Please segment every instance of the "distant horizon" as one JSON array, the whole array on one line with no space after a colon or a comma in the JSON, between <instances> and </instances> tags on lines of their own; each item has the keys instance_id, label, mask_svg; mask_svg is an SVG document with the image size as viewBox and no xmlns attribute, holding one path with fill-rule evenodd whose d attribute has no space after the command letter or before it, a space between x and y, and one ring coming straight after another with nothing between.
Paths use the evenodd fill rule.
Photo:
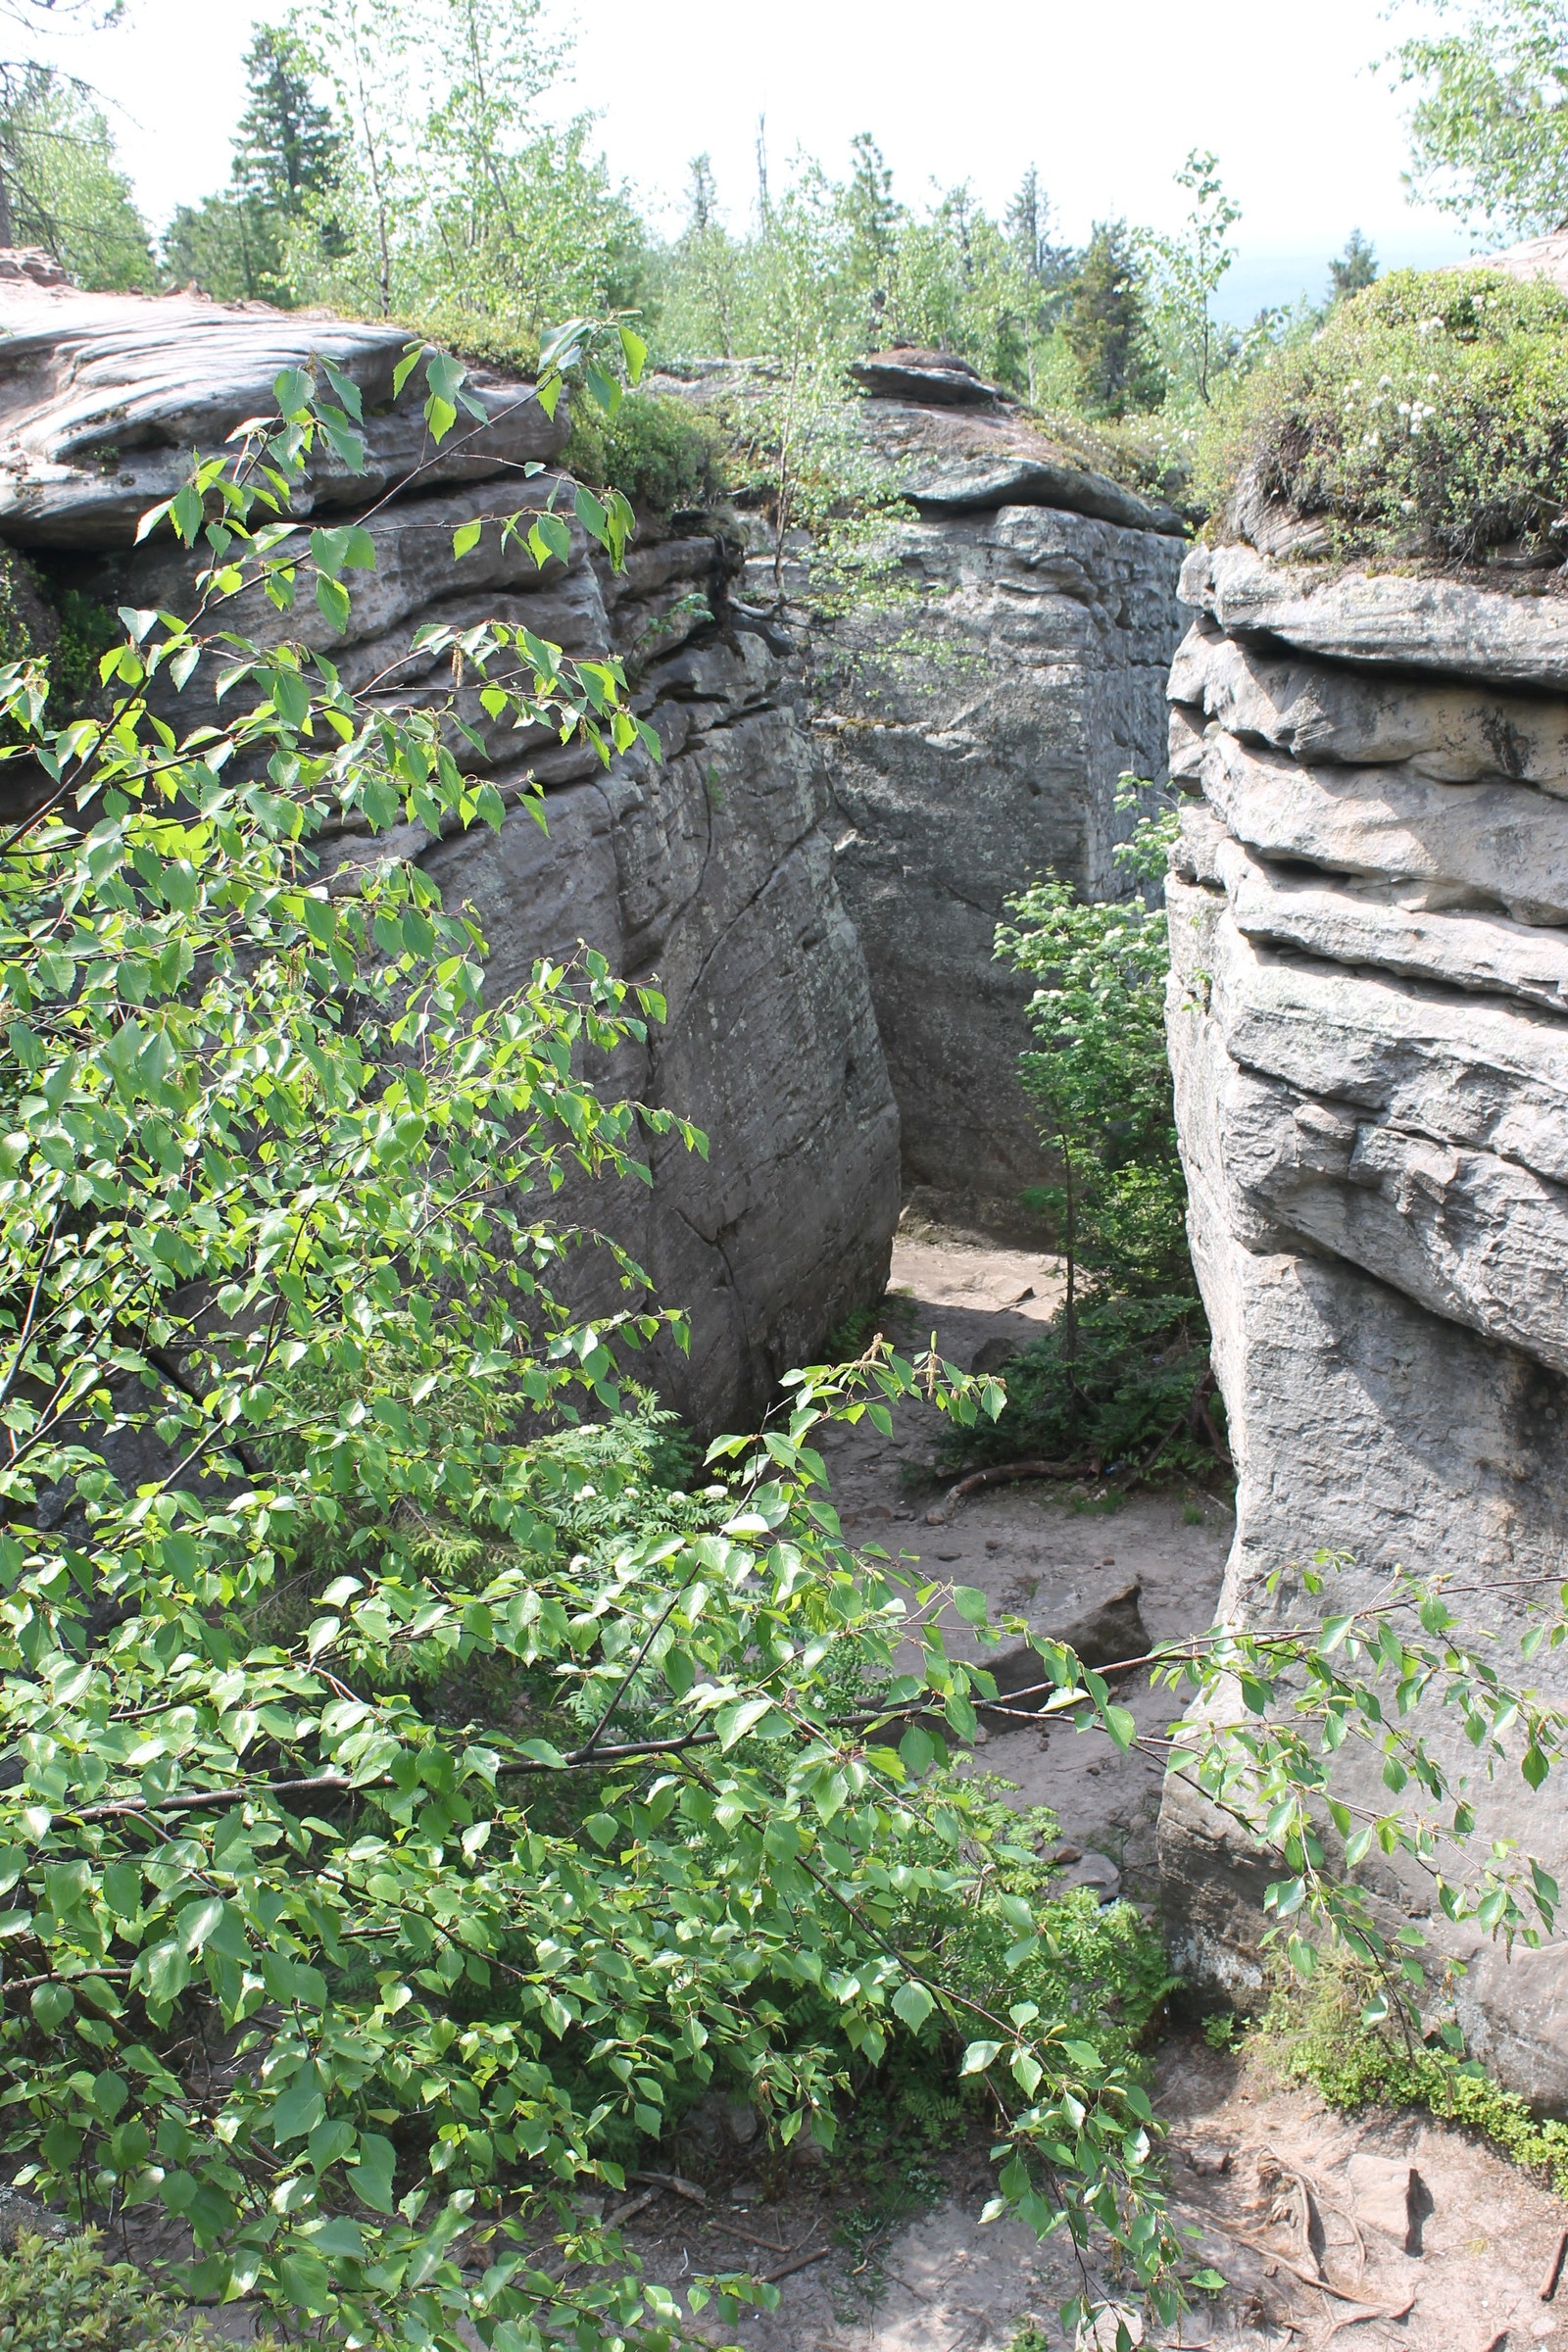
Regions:
<instances>
[{"instance_id":1,"label":"distant horizon","mask_svg":"<svg viewBox=\"0 0 1568 2352\"><path fill-rule=\"evenodd\" d=\"M760 117L776 187L802 153L842 176L855 133L868 128L884 148L900 198L919 212L941 187L967 182L985 209L998 215L1031 164L1037 169L1062 241L1082 245L1095 220L1116 217L1165 232L1178 227L1186 203L1173 178L1191 146L1214 149L1226 186L1243 208L1236 264L1218 291L1219 316L1245 325L1264 307L1324 299L1331 260L1359 226L1385 268L1461 262L1473 247L1463 225L1407 199L1402 101L1371 61L1432 11L1413 0L1370 22L1365 0L1317 0L1311 49L1302 51L1292 25L1260 18L1250 0L1210 0L1202 60L1157 0L1106 0L1093 16L1065 0L993 0L983 50L952 42L950 17L926 0L795 0L790 48L721 0L671 0L656 22L640 0L596 0L590 20L577 23L576 78L550 94L550 116L592 111L611 172L626 180L657 234L677 226L691 155L710 153L723 216L742 228L752 209ZM176 206L219 192L227 177L231 131L244 103L243 54L256 27L286 13L277 0L130 0L118 27L53 38L39 52L112 94L111 123L139 203L156 237ZM171 83L169 60L186 54L201 61L201 103L190 105L188 75ZM570 0L545 0L546 25L571 30Z\"/></svg>"}]
</instances>

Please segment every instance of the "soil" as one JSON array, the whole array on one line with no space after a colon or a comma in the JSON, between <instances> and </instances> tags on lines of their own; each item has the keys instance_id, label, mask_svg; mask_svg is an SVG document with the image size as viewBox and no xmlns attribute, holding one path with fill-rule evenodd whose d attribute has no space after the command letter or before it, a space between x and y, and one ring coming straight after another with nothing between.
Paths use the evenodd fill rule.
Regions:
<instances>
[{"instance_id":1,"label":"soil","mask_svg":"<svg viewBox=\"0 0 1568 2352\"><path fill-rule=\"evenodd\" d=\"M1229 1509L1211 1496L1187 1488L1123 1494L1112 1485L1020 1483L948 1500L956 1472L933 1469L950 1427L936 1406L919 1400L902 1406L886 1441L866 1422L828 1433L821 1446L847 1536L921 1563L933 1579L980 1588L997 1616L1014 1614L1042 1633L1068 1634L1133 1586L1147 1638L1130 1654L1210 1624L1234 1524ZM883 1326L901 1349L936 1343L942 1357L965 1371L1036 1337L1060 1304L1064 1283L1058 1258L990 1246L979 1237L906 1222L896 1244ZM990 1715L976 1740L977 1763L1015 1786L1019 1805L1047 1805L1055 1813L1065 1841L1114 1864L1123 1892L1150 1903L1157 1897L1153 1835L1159 1800L1160 1763L1136 1749L1121 1755L1102 1731L1047 1730L1026 1714L1010 1723ZM1174 1697L1140 1671L1119 1683L1117 1693L1147 1733L1163 1729L1178 1711ZM994 1666L1008 1648L981 1648L960 1619L949 1613L943 1625L951 1650Z\"/></svg>"}]
</instances>

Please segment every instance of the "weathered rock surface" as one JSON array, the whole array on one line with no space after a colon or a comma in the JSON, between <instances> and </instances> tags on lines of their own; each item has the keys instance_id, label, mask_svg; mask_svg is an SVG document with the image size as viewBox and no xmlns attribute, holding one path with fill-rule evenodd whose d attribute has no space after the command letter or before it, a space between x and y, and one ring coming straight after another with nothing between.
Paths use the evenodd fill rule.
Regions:
<instances>
[{"instance_id":1,"label":"weathered rock surface","mask_svg":"<svg viewBox=\"0 0 1568 2352\"><path fill-rule=\"evenodd\" d=\"M1163 781L1167 746L1161 682L1176 639L1173 593L1183 551L1178 517L1102 477L1076 471L1016 424L874 399L865 403L867 434L919 515L897 533L897 555L909 599L850 611L813 648L813 723L829 748L839 883L865 949L880 1030L901 1113L906 1190L941 1215L1005 1222L1047 1168L1034 1117L1016 1079L1030 987L993 959L994 935L1009 897L1053 868L1101 893L1120 887L1111 850L1133 821L1114 808L1121 774Z\"/></svg>"},{"instance_id":2,"label":"weathered rock surface","mask_svg":"<svg viewBox=\"0 0 1568 2352\"><path fill-rule=\"evenodd\" d=\"M420 622L509 617L576 654L623 653L667 758L614 761L492 733L465 758L487 764L509 811L499 832L337 839L327 853L348 885L355 860L392 853L420 857L452 902L472 904L488 937L496 989L525 981L534 960L588 941L627 976L662 986L669 1013L644 1053L628 1052L612 1081L696 1121L712 1139L709 1161L676 1147L655 1152L652 1184L581 1189L569 1207L627 1246L693 1324L690 1356L671 1350L658 1369L669 1396L704 1429L757 1412L786 1365L811 1353L835 1320L882 1291L899 1202L898 1125L859 945L834 881L826 780L818 748L797 723L774 655L728 612L735 549L721 530L645 537L618 577L573 533L569 559L540 571L493 527L460 565L450 555L456 523L500 517L547 493L551 477L517 478L518 461L552 456L565 435L523 383L478 380L492 421L411 482L423 435L415 390L390 406L391 370L406 334L239 306L83 296L0 277L0 536L71 564L71 580L113 602L174 606L189 589L190 562L165 541L130 549L136 516L178 484L190 448L219 446L234 423L269 409L275 372L323 354L362 386L370 422L368 473L357 477L323 463L305 495L344 518L400 490L366 518L378 555L343 638L306 602L282 617L259 599L241 601L235 625L329 648L349 681L402 702L437 691L441 680L419 660L385 675ZM194 724L207 714L201 671L170 713ZM545 788L543 831L527 802L531 778Z\"/></svg>"},{"instance_id":3,"label":"weathered rock surface","mask_svg":"<svg viewBox=\"0 0 1568 2352\"><path fill-rule=\"evenodd\" d=\"M356 474L321 441L314 454L297 511L356 506L408 478L424 454L423 382L417 375L394 402L393 371L410 339L406 328L275 312L261 304L220 305L196 296L90 295L24 275L0 286L0 534L17 545L98 548L129 544L142 512L178 489L193 449L219 450L237 425L275 412L274 378L312 357L329 361L360 386L366 411L367 469ZM467 386L489 413L487 424L464 422L421 477L425 484L477 478L559 453L567 432L564 409L549 418L528 385L478 368Z\"/></svg>"},{"instance_id":4,"label":"weathered rock surface","mask_svg":"<svg viewBox=\"0 0 1568 2352\"><path fill-rule=\"evenodd\" d=\"M1330 661L1387 663L1498 684L1568 690L1568 601L1547 594L1512 593L1441 577L1349 573L1320 581L1312 573L1272 564L1248 546L1196 550L1182 578L1182 601L1211 615L1226 633L1244 639L1262 636Z\"/></svg>"},{"instance_id":5,"label":"weathered rock surface","mask_svg":"<svg viewBox=\"0 0 1568 2352\"><path fill-rule=\"evenodd\" d=\"M1123 771L1160 783L1166 764L1165 677L1179 632L1174 597L1186 527L1172 508L1122 485L1045 433L953 355L899 347L859 363L855 425L885 483L915 511L886 541L892 578L847 598L833 621L814 620L797 653L806 710L824 748L833 794L837 880L866 954L879 1028L901 1115L905 1197L936 1218L1037 1234L1019 1196L1049 1173L1035 1119L1016 1078L1030 988L993 959L995 933L1009 897L1054 867L1099 893L1121 887L1111 853L1134 819L1114 807ZM739 411L770 387L765 369L712 361L660 381L662 390ZM765 520L756 517L746 596L761 612L776 603L775 549ZM807 597L809 549L800 534L781 568L786 602Z\"/></svg>"},{"instance_id":6,"label":"weathered rock surface","mask_svg":"<svg viewBox=\"0 0 1568 2352\"><path fill-rule=\"evenodd\" d=\"M1497 1665L1563 1696L1561 1665L1518 1660L1528 1604L1554 1593L1568 1564L1568 952L1563 778L1568 762L1568 603L1432 580L1323 578L1234 546L1191 559L1182 591L1199 615L1171 672L1173 766L1203 796L1188 809L1169 886L1174 960L1168 1017L1195 1253L1239 1469L1238 1525L1220 1614L1255 1624L1292 1601L1293 1566L1323 1548L1354 1556L1334 1590L1365 1599L1395 1564L1460 1583L1464 1620L1498 1636ZM1265 1869L1190 1785L1173 1779L1163 1801L1161 1859L1185 1971L1234 1984L1255 1982ZM1534 2099L1568 2100L1568 1968L1559 1947L1505 1957L1439 1920L1433 1934L1469 1966L1458 2013L1488 2065ZM1506 1776L1476 1793L1482 1834L1511 1837L1560 1878L1568 1848L1561 1810ZM1366 1864L1374 1897L1431 1925L1433 1888L1412 1867ZM1369 1803L1388 1802L1371 1756L1361 1769Z\"/></svg>"}]
</instances>

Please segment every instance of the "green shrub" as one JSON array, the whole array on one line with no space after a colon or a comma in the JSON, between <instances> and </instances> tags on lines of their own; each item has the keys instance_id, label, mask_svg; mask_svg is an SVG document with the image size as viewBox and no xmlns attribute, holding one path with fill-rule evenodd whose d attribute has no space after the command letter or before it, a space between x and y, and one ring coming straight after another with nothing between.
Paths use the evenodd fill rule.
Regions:
<instances>
[{"instance_id":1,"label":"green shrub","mask_svg":"<svg viewBox=\"0 0 1568 2352\"><path fill-rule=\"evenodd\" d=\"M93 2232L54 2240L23 2235L12 2253L0 2258L0 2352L201 2352L217 2344L204 2326L181 2325L178 2313L132 2265L105 2261Z\"/></svg>"},{"instance_id":2,"label":"green shrub","mask_svg":"<svg viewBox=\"0 0 1568 2352\"><path fill-rule=\"evenodd\" d=\"M1384 2008L1370 1972L1343 1962L1321 1964L1307 1985L1290 1984L1277 1988L1261 2022L1261 2044L1292 2079L1312 2083L1334 2109L1353 2113L1372 2106L1412 2107L1473 2131L1514 2162L1543 2176L1559 2195L1568 2196L1568 2121L1537 2118L1524 2099L1497 2084L1479 2063L1440 2039L1423 2040L1412 2020L1390 2014L1368 2024L1367 2013Z\"/></svg>"},{"instance_id":3,"label":"green shrub","mask_svg":"<svg viewBox=\"0 0 1568 2352\"><path fill-rule=\"evenodd\" d=\"M1083 1464L1086 1470L1138 1480L1193 1479L1213 1475L1214 1452L1192 1409L1208 1375L1210 1347L1207 1325L1197 1295L1138 1298L1091 1292L1078 1307L1072 1355L1064 1317L1059 1316L1002 1369L1007 1400L999 1418L950 1441L950 1460L978 1466L1029 1457Z\"/></svg>"},{"instance_id":4,"label":"green shrub","mask_svg":"<svg viewBox=\"0 0 1568 2352\"><path fill-rule=\"evenodd\" d=\"M1561 559L1568 503L1568 297L1550 285L1478 269L1440 272L1398 271L1335 308L1320 329L1291 342L1234 385L1212 414L1199 463L1199 487L1212 508L1222 507L1244 472L1302 516L1322 516L1334 554L1472 564L1504 547Z\"/></svg>"},{"instance_id":5,"label":"green shrub","mask_svg":"<svg viewBox=\"0 0 1568 2352\"><path fill-rule=\"evenodd\" d=\"M1040 982L1027 1012L1037 1045L1020 1057L1020 1072L1059 1173L1024 1198L1046 1214L1066 1260L1066 1299L1051 1326L1004 1369L1008 1401L995 1422L950 1437L945 1451L950 1467L1040 1456L1148 1476L1192 1478L1214 1470L1213 1418L1203 1419L1202 1393L1208 1379L1209 1337L1187 1250L1184 1185L1163 1024L1170 951L1167 916L1154 891L1162 878L1175 819L1168 813L1143 817L1115 855L1145 894L1107 902L1085 902L1070 883L1052 875L1015 898L997 936L997 956Z\"/></svg>"},{"instance_id":6,"label":"green shrub","mask_svg":"<svg viewBox=\"0 0 1568 2352\"><path fill-rule=\"evenodd\" d=\"M563 461L570 473L596 487L612 484L637 505L662 517L679 511L701 510L710 506L722 492L721 432L714 421L674 396L643 391L627 394L611 420L581 401L573 405L572 430Z\"/></svg>"}]
</instances>

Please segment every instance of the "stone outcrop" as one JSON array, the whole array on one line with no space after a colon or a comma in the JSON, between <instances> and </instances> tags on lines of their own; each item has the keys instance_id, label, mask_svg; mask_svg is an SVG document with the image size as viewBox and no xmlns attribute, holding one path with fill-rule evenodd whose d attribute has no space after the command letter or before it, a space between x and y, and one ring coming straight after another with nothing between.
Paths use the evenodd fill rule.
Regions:
<instances>
[{"instance_id":1,"label":"stone outcrop","mask_svg":"<svg viewBox=\"0 0 1568 2352\"><path fill-rule=\"evenodd\" d=\"M1326 574L1233 546L1192 555L1181 585L1194 624L1172 669L1172 772L1192 790L1169 887L1174 964L1168 1018L1195 1251L1239 1469L1238 1528L1220 1611L1258 1625L1299 1594L1292 1569L1322 1548L1354 1555L1333 1590L1364 1600L1394 1565L1454 1577L1460 1617L1498 1636L1496 1662L1563 1698L1568 1675L1545 1653L1527 1670L1516 1647L1532 1601L1552 1601L1568 1556L1568 601L1438 579ZM1254 1982L1266 1878L1228 1821L1176 1779L1166 1794L1160 1848L1185 1974L1224 1982ZM1560 1945L1504 1955L1436 1917L1436 1940L1471 1962L1458 2012L1489 2067L1534 2099L1568 2101L1568 1975ZM1508 1775L1476 1792L1482 1837L1508 1836L1568 1885L1564 1809ZM1412 1868L1372 1861L1367 1883L1392 1915L1435 1916L1432 1886ZM1366 1801L1390 1801L1369 1758ZM1427 1727L1456 1757L1458 1725Z\"/></svg>"},{"instance_id":2,"label":"stone outcrop","mask_svg":"<svg viewBox=\"0 0 1568 2352\"><path fill-rule=\"evenodd\" d=\"M662 1299L689 1310L693 1345L659 1365L664 1391L704 1430L758 1412L786 1366L813 1352L834 1321L881 1292L899 1204L898 1126L859 945L834 881L824 762L782 691L779 660L728 602L738 552L721 524L672 535L645 527L617 577L574 529L569 559L544 569L495 527L460 566L450 553L457 523L502 517L549 490L555 476L517 477L519 463L558 455L565 421L547 417L528 385L476 372L489 421L453 434L454 451L412 480L423 438L416 384L393 401L390 374L407 333L184 298L89 297L0 271L0 535L110 604L178 605L190 565L166 538L131 547L137 516L178 485L190 449L220 447L234 425L270 410L276 371L324 357L362 388L368 423L368 473L357 477L326 452L299 503L339 522L364 512L378 554L342 637L305 601L284 619L256 598L235 623L327 647L354 685L377 678L422 621L520 620L576 656L620 652L666 757L619 759L605 772L594 755L492 733L479 754L509 809L503 828L437 840L414 828L390 841L437 875L449 904L472 903L488 936L493 987L523 982L535 958L589 942L626 975L663 988L669 1017L610 1079L695 1121L712 1139L710 1160L661 1143L652 1184L597 1187L571 1203L640 1257ZM440 688L416 661L375 691L404 699ZM340 870L388 847L345 836L326 850ZM201 717L201 672L169 713L191 725ZM543 831L525 799L530 776L545 788Z\"/></svg>"},{"instance_id":3,"label":"stone outcrop","mask_svg":"<svg viewBox=\"0 0 1568 2352\"><path fill-rule=\"evenodd\" d=\"M1179 516L1087 466L993 400L956 407L950 389L915 401L917 354L894 354L904 365L863 403L862 426L890 480L915 510L894 538L903 594L856 607L817 635L811 661L812 721L829 754L839 884L865 950L881 1035L901 1114L906 1192L940 1213L1004 1225L1018 1215L1018 1195L1047 1172L1035 1121L1016 1076L1030 988L993 960L994 935L1008 897L1053 868L1102 895L1121 887L1111 852L1133 821L1114 808L1122 773L1161 782L1166 763L1165 675L1179 631L1173 592L1185 549Z\"/></svg>"},{"instance_id":4,"label":"stone outcrop","mask_svg":"<svg viewBox=\"0 0 1568 2352\"><path fill-rule=\"evenodd\" d=\"M1186 529L1175 511L1098 470L1089 452L1053 439L955 354L896 345L850 368L864 396L827 436L829 463L878 485L892 515L877 535L876 562L831 594L832 618L812 592L808 535L793 531L780 560L766 514L750 513L745 597L800 680L802 710L824 751L832 793L836 880L866 954L879 1029L901 1116L904 1196L917 1210L1039 1238L1019 1196L1050 1173L1031 1107L1017 1081L1030 988L993 959L995 933L1008 898L1054 868L1094 893L1122 887L1111 852L1135 819L1114 806L1123 772L1162 783L1166 760L1165 675L1180 633L1174 599ZM778 372L760 363L707 361L657 381L735 425L779 386Z\"/></svg>"}]
</instances>

